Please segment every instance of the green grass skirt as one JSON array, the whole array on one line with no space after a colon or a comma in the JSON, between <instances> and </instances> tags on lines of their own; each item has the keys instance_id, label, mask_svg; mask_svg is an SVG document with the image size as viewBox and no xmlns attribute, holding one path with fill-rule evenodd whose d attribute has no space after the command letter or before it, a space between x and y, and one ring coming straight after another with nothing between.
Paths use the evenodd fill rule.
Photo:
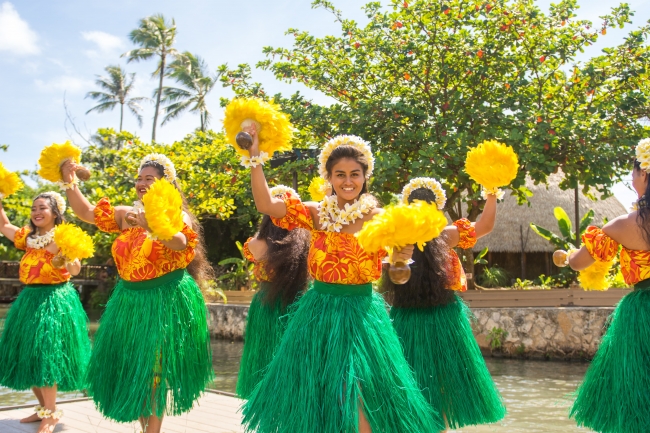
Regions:
<instances>
[{"instance_id":1,"label":"green grass skirt","mask_svg":"<svg viewBox=\"0 0 650 433\"><path fill-rule=\"evenodd\" d=\"M470 326L471 311L459 297L455 295L455 300L446 305L424 308L392 308L390 313L396 332L402 343L406 359L414 370L416 378L425 397L435 409L444 414L450 428L458 429L464 426L493 423L502 419L506 413L504 404L487 368Z\"/></svg>"},{"instance_id":2,"label":"green grass skirt","mask_svg":"<svg viewBox=\"0 0 650 433\"><path fill-rule=\"evenodd\" d=\"M83 389L86 371L90 354L90 342L87 325L88 320L76 291L70 282L56 285L29 285L24 288L9 309L0 341L0 385L17 390L28 390L34 387L50 387L56 384L59 391L73 391Z\"/></svg>"},{"instance_id":3,"label":"green grass skirt","mask_svg":"<svg viewBox=\"0 0 650 433\"><path fill-rule=\"evenodd\" d=\"M601 433L638 433L650 431L650 291L639 286L650 286L650 280L646 280L620 301L611 318L611 323L604 336L593 360L587 371L583 382L577 390L577 396L569 415L580 425Z\"/></svg>"},{"instance_id":4,"label":"green grass skirt","mask_svg":"<svg viewBox=\"0 0 650 433\"><path fill-rule=\"evenodd\" d=\"M265 375L243 407L243 421L248 432L267 433L291 433L308 431L312 433L358 433L358 410L362 407L374 433L392 433L437 432L444 429L441 417L425 400L404 357L399 341L392 326L382 297L372 291L371 285L347 286L328 284L316 281L313 288L309 290L292 306L286 331Z\"/></svg>"},{"instance_id":5,"label":"green grass skirt","mask_svg":"<svg viewBox=\"0 0 650 433\"><path fill-rule=\"evenodd\" d=\"M262 283L262 288L252 299L248 312L244 338L244 346L241 360L236 389L237 394L240 398L248 399L253 390L262 378L264 373L272 358L275 350L280 343L286 324L286 320L281 319L286 313L286 308L282 308L282 303L279 299L273 306L264 302L265 288L266 283Z\"/></svg>"},{"instance_id":6,"label":"green grass skirt","mask_svg":"<svg viewBox=\"0 0 650 433\"><path fill-rule=\"evenodd\" d=\"M213 378L210 343L204 299L195 281L185 270L178 270L155 279L136 283L119 280L100 320L88 371L88 390L98 409L104 416L119 422L131 422L143 416L179 415L191 409Z\"/></svg>"}]
</instances>

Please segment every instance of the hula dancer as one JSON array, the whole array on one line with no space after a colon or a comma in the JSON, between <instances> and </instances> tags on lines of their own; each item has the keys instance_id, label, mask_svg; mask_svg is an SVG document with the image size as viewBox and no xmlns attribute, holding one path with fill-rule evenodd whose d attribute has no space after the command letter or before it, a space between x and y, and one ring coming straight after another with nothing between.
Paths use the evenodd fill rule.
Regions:
<instances>
[{"instance_id":1,"label":"hula dancer","mask_svg":"<svg viewBox=\"0 0 650 433\"><path fill-rule=\"evenodd\" d=\"M647 432L650 425L650 208L648 200L650 196L650 185L648 179L650 168L650 138L638 143L631 184L638 194L637 210L608 222L602 229L592 226L588 227L582 238L583 246L578 250L566 252L558 251L554 254L555 265L569 265L575 270L588 270L597 266L609 267L609 262L617 256L620 245L620 266L626 283L634 286L634 290L620 301L611 317L611 321L598 350L577 392L577 397L569 414L580 425L602 433L636 433Z\"/></svg>"},{"instance_id":2,"label":"hula dancer","mask_svg":"<svg viewBox=\"0 0 650 433\"><path fill-rule=\"evenodd\" d=\"M487 235L493 228L496 215L496 195L488 194L482 216L474 225L466 219L459 220L444 229L441 236L428 242L422 251L414 249L411 278L406 284L394 284L386 274L382 279L382 289L393 304L390 313L396 331L402 343L406 359L414 370L416 378L424 395L434 408L442 413L448 428L457 429L470 425L493 423L505 417L505 407L486 366L470 326L471 311L455 292L467 290L465 274L459 259L452 247L465 249L472 248L480 237ZM445 193L440 183L433 178L414 178L407 184L402 192L404 202L409 204L417 200L436 204L439 210L443 210L446 200Z\"/></svg>"},{"instance_id":3,"label":"hula dancer","mask_svg":"<svg viewBox=\"0 0 650 433\"><path fill-rule=\"evenodd\" d=\"M256 126L246 127L253 140L248 163L251 167L253 193L258 210L272 217L274 223L288 230L303 228L311 232L311 243L308 260L309 271L314 280L313 286L295 304L283 338L262 380L242 408L247 431L280 433L311 432L325 433L378 432L405 433L438 431L444 428L441 418L422 396L404 356L380 295L373 292L371 283L381 276L381 261L386 253L369 253L360 247L354 235L364 223L380 212L374 199L367 191L367 182L372 172L374 163L369 144L356 136L338 136L326 144L321 152L319 172L332 184L333 194L319 203L312 202L302 203L297 197L274 198L269 191L262 168L265 158L260 158ZM393 253L399 259L408 260L413 250L412 246Z\"/></svg>"},{"instance_id":4,"label":"hula dancer","mask_svg":"<svg viewBox=\"0 0 650 433\"><path fill-rule=\"evenodd\" d=\"M12 225L0 203L0 232L15 244L16 248L25 251L20 263L20 280L25 286L9 310L0 341L0 385L17 390L32 389L39 403L32 416L22 419L22 423L41 421L38 432L51 432L63 414L55 406L57 391L75 391L85 388L84 380L90 355L90 343L87 326L87 319L77 292L69 281L72 275L77 275L82 267L78 258L60 263L60 248L55 241L57 228L62 226L66 204L64 198L56 192L47 192L38 195L33 201L30 224L22 228ZM86 235L82 242L87 242L90 238Z\"/></svg>"},{"instance_id":5,"label":"hula dancer","mask_svg":"<svg viewBox=\"0 0 650 433\"><path fill-rule=\"evenodd\" d=\"M258 233L244 244L244 254L247 259L255 263L254 274L262 286L254 296L248 312L245 334L245 343L241 360L237 384L237 395L246 400L263 376L265 370L272 358L274 352L280 341L285 328L284 317L288 308L306 288L308 280L307 261L310 235L306 230L300 229L289 231L274 225L268 215L264 215L260 224ZM299 198L295 191L288 187L278 186L271 189L271 196L281 198Z\"/></svg>"},{"instance_id":6,"label":"hula dancer","mask_svg":"<svg viewBox=\"0 0 650 433\"><path fill-rule=\"evenodd\" d=\"M176 180L176 173L172 162L165 155L151 154L144 157L139 168L135 187L139 201L132 206L112 206L106 197L95 205L90 204L77 187L74 176L78 165L70 159L62 165L63 183L72 208L78 217L106 232L119 234L112 245L112 252L120 277L100 322L88 371L88 390L102 414L118 422L131 422L138 419L146 432L159 433L164 414L178 415L190 410L213 377L209 336L204 299L197 283L205 280L211 269L206 259L201 237L201 227L186 207Z\"/></svg>"}]
</instances>

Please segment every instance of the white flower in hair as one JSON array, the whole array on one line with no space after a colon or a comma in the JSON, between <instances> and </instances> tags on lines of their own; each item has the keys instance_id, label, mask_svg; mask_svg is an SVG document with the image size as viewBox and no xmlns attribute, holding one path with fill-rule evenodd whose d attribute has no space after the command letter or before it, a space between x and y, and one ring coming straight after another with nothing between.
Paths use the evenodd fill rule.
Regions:
<instances>
[{"instance_id":1,"label":"white flower in hair","mask_svg":"<svg viewBox=\"0 0 650 433\"><path fill-rule=\"evenodd\" d=\"M650 172L650 138L647 138L640 141L637 145L635 150L635 154L636 158L640 165L641 169L647 172Z\"/></svg>"},{"instance_id":2,"label":"white flower in hair","mask_svg":"<svg viewBox=\"0 0 650 433\"><path fill-rule=\"evenodd\" d=\"M144 164L151 161L159 164L163 167L164 171L164 176L169 182L173 182L176 178L176 172L175 167L172 161L166 156L162 154L152 153L145 156L141 161L138 172L143 169Z\"/></svg>"},{"instance_id":3,"label":"white flower in hair","mask_svg":"<svg viewBox=\"0 0 650 433\"><path fill-rule=\"evenodd\" d=\"M278 185L269 189L272 197L279 197L283 196L288 193L293 196L299 199L300 201L300 198L297 192L292 188L288 187L284 185Z\"/></svg>"},{"instance_id":4,"label":"white flower in hair","mask_svg":"<svg viewBox=\"0 0 650 433\"><path fill-rule=\"evenodd\" d=\"M67 207L66 202L62 195L57 192L53 191L49 191L42 194L42 195L50 197L54 199L57 205L57 207L59 211L62 215L64 214Z\"/></svg>"},{"instance_id":5,"label":"white flower in hair","mask_svg":"<svg viewBox=\"0 0 650 433\"><path fill-rule=\"evenodd\" d=\"M412 192L417 189L424 188L431 190L435 197L435 202L438 209L442 211L446 203L446 194L439 181L433 178L421 177L411 179L409 183L402 189L402 199L403 203L408 204L409 202L409 198Z\"/></svg>"},{"instance_id":6,"label":"white flower in hair","mask_svg":"<svg viewBox=\"0 0 650 433\"><path fill-rule=\"evenodd\" d=\"M326 142L319 156L319 175L325 179L329 178L326 168L326 163L333 150L342 145L348 145L357 148L366 158L368 162L368 169L365 175L366 179L369 179L374 169L374 158L371 149L370 144L366 141L359 137L351 135L339 135Z\"/></svg>"}]
</instances>

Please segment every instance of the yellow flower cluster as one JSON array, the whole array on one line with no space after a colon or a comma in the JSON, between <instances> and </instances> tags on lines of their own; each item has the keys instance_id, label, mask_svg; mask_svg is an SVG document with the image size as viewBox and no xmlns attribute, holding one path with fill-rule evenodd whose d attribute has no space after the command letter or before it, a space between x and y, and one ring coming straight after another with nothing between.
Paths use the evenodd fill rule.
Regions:
<instances>
[{"instance_id":1,"label":"yellow flower cluster","mask_svg":"<svg viewBox=\"0 0 650 433\"><path fill-rule=\"evenodd\" d=\"M650 138L647 138L640 141L637 145L635 150L635 154L636 158L639 162L642 169L647 172L650 172Z\"/></svg>"},{"instance_id":2,"label":"yellow flower cluster","mask_svg":"<svg viewBox=\"0 0 650 433\"><path fill-rule=\"evenodd\" d=\"M70 223L63 223L56 226L54 232L54 241L59 248L61 254L65 257L68 262L74 261L76 259L80 260L92 257L94 253L94 247L92 238L84 231L80 228Z\"/></svg>"},{"instance_id":3,"label":"yellow flower cluster","mask_svg":"<svg viewBox=\"0 0 650 433\"><path fill-rule=\"evenodd\" d=\"M327 185L326 180L319 176L317 176L312 179L308 188L309 193L312 201L319 202L325 198L327 189Z\"/></svg>"},{"instance_id":4,"label":"yellow flower cluster","mask_svg":"<svg viewBox=\"0 0 650 433\"><path fill-rule=\"evenodd\" d=\"M81 149L73 144L69 141L62 144L53 144L44 148L41 152L40 157L38 162L39 166L38 175L51 182L62 182L61 171L61 165L67 160L73 160L76 162L80 162L81 153Z\"/></svg>"},{"instance_id":5,"label":"yellow flower cluster","mask_svg":"<svg viewBox=\"0 0 650 433\"><path fill-rule=\"evenodd\" d=\"M266 102L260 99L236 98L231 101L226 108L224 115L224 127L228 142L233 145L236 151L243 156L248 156L248 151L240 148L236 144L236 136L242 129L242 123L247 120L253 120L259 124L258 134L260 151L266 152L270 155L277 151L286 151L291 150L291 140L293 136L293 129L288 115L282 112L277 104Z\"/></svg>"},{"instance_id":6,"label":"yellow flower cluster","mask_svg":"<svg viewBox=\"0 0 650 433\"><path fill-rule=\"evenodd\" d=\"M14 193L22 188L23 184L20 178L17 173L7 170L1 162L0 164L0 199L4 198Z\"/></svg>"},{"instance_id":7,"label":"yellow flower cluster","mask_svg":"<svg viewBox=\"0 0 650 433\"><path fill-rule=\"evenodd\" d=\"M178 190L168 181L164 178L156 180L142 198L142 202L144 206L145 217L154 238L169 241L175 234L182 230L184 224L182 210L182 199Z\"/></svg>"},{"instance_id":8,"label":"yellow flower cluster","mask_svg":"<svg viewBox=\"0 0 650 433\"><path fill-rule=\"evenodd\" d=\"M487 140L480 144L476 147L469 150L466 157L465 170L470 177L476 182L481 185L490 193L496 193L498 187L505 186L514 180L517 175L519 164L517 155L511 147L493 140Z\"/></svg>"},{"instance_id":9,"label":"yellow flower cluster","mask_svg":"<svg viewBox=\"0 0 650 433\"><path fill-rule=\"evenodd\" d=\"M584 290L595 290L602 291L607 290L609 285L607 281L607 278L613 265L613 261L604 262L602 261L597 261L587 268L579 272L578 281Z\"/></svg>"},{"instance_id":10,"label":"yellow flower cluster","mask_svg":"<svg viewBox=\"0 0 650 433\"><path fill-rule=\"evenodd\" d=\"M385 248L390 249L403 247L412 244L417 244L421 251L426 242L438 237L448 223L442 211L438 210L436 205L417 200L409 205L401 203L391 207L387 207L384 212L375 216L371 221L365 223L361 231L356 234L360 245L367 251L375 252Z\"/></svg>"}]
</instances>

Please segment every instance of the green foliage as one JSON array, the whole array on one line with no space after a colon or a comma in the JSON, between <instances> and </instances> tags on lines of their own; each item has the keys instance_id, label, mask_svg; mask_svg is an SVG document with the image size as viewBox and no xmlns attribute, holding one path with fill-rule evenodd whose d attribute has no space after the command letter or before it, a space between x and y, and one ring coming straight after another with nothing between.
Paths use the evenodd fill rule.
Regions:
<instances>
[{"instance_id":1,"label":"green foliage","mask_svg":"<svg viewBox=\"0 0 650 433\"><path fill-rule=\"evenodd\" d=\"M483 271L478 275L477 282L480 286L490 288L507 286L510 280L510 276L506 270L496 265L491 267L484 267Z\"/></svg>"},{"instance_id":2,"label":"green foliage","mask_svg":"<svg viewBox=\"0 0 650 433\"><path fill-rule=\"evenodd\" d=\"M228 290L240 290L243 288L249 288L249 286L252 281L252 273L254 264L249 262L244 256L242 244L237 240L236 245L240 253L241 257L233 257L222 260L218 263L221 266L227 267L226 272L219 276L217 279Z\"/></svg>"},{"instance_id":3,"label":"green foliage","mask_svg":"<svg viewBox=\"0 0 650 433\"><path fill-rule=\"evenodd\" d=\"M534 283L530 280L526 279L523 280L519 278L517 278L515 283L513 286L514 289L519 290L528 290L532 288L533 284Z\"/></svg>"},{"instance_id":4,"label":"green foliage","mask_svg":"<svg viewBox=\"0 0 650 433\"><path fill-rule=\"evenodd\" d=\"M475 257L474 260L474 264L486 265L489 263L484 258L488 252L488 247L484 247Z\"/></svg>"},{"instance_id":5,"label":"green foliage","mask_svg":"<svg viewBox=\"0 0 650 433\"><path fill-rule=\"evenodd\" d=\"M542 289L546 290L550 290L554 285L554 278L551 276L546 276L542 274L536 279L535 283Z\"/></svg>"},{"instance_id":6,"label":"green foliage","mask_svg":"<svg viewBox=\"0 0 650 433\"><path fill-rule=\"evenodd\" d=\"M535 233L552 243L557 248L562 249L567 251L576 245L576 241L575 232L572 226L571 220L564 209L557 207L554 210L554 215L558 222L558 225L562 238L549 230L542 227L534 223L530 223L530 226ZM581 236L589 225L590 225L594 217L594 212L591 208L581 219L579 228Z\"/></svg>"},{"instance_id":7,"label":"green foliage","mask_svg":"<svg viewBox=\"0 0 650 433\"><path fill-rule=\"evenodd\" d=\"M498 327L494 327L489 331L488 335L488 339L491 350L502 349L504 343L509 333L502 328Z\"/></svg>"}]
</instances>

